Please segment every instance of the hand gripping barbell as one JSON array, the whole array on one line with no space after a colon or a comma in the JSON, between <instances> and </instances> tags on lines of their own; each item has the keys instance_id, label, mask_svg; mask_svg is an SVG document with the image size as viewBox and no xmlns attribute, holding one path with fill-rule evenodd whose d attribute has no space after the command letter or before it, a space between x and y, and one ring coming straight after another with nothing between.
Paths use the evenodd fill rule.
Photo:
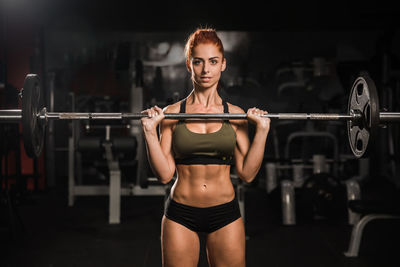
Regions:
<instances>
[{"instance_id":1,"label":"hand gripping barbell","mask_svg":"<svg viewBox=\"0 0 400 267\"><path fill-rule=\"evenodd\" d=\"M354 156L358 158L362 157L366 153L370 140L375 140L380 125L384 123L400 121L400 113L390 112L380 112L379 107L379 100L375 84L367 72L361 72L360 76L355 79L350 92L350 96L348 101L347 114L321 113L269 113L263 116L273 119L286 120L322 120L326 121L343 120L347 121L347 130L349 143ZM20 94L22 99L21 106L21 110L17 109L13 110L0 110L0 122L6 123L17 122L22 122L22 133L24 146L28 156L34 158L40 155L43 147L45 130L48 120L137 120L148 115L140 113L87 113L47 112L46 107L40 107L40 94L41 90L39 77L35 74L28 74L25 79L24 86ZM178 120L191 119L246 119L247 113L165 113L165 119L174 119Z\"/></svg>"}]
</instances>

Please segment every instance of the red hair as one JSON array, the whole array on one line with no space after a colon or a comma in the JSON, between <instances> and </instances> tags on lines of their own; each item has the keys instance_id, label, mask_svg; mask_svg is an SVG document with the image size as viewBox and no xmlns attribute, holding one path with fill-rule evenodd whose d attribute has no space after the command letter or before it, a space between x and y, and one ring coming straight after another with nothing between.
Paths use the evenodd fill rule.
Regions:
<instances>
[{"instance_id":1,"label":"red hair","mask_svg":"<svg viewBox=\"0 0 400 267\"><path fill-rule=\"evenodd\" d=\"M206 44L210 43L216 45L219 50L222 54L223 59L224 57L224 50L222 42L214 29L206 28L199 28L189 36L185 46L185 53L186 61L189 61L192 55L193 51L193 50L197 45L202 44Z\"/></svg>"}]
</instances>

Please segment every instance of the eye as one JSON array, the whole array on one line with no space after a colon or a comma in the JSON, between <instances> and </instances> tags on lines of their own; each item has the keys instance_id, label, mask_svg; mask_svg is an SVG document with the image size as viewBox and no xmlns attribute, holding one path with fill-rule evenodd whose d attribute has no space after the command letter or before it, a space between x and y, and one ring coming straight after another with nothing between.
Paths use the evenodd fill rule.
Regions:
<instances>
[{"instance_id":1,"label":"eye","mask_svg":"<svg viewBox=\"0 0 400 267\"><path fill-rule=\"evenodd\" d=\"M219 60L214 59L210 60L211 64L215 65L216 63L217 65L218 61Z\"/></svg>"},{"instance_id":2,"label":"eye","mask_svg":"<svg viewBox=\"0 0 400 267\"><path fill-rule=\"evenodd\" d=\"M192 63L194 65L200 65L201 63L201 61L199 60L193 60Z\"/></svg>"}]
</instances>

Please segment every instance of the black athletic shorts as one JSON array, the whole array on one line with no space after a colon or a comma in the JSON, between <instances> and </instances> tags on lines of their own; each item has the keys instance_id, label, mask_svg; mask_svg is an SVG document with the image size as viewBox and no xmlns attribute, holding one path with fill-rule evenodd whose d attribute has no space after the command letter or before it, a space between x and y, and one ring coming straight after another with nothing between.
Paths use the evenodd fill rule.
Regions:
<instances>
[{"instance_id":1,"label":"black athletic shorts","mask_svg":"<svg viewBox=\"0 0 400 267\"><path fill-rule=\"evenodd\" d=\"M240 209L237 198L227 203L222 204L205 208L195 207L176 202L170 197L167 198L165 205L164 215L169 219L182 225L195 232L211 233L233 222L241 217Z\"/></svg>"}]
</instances>

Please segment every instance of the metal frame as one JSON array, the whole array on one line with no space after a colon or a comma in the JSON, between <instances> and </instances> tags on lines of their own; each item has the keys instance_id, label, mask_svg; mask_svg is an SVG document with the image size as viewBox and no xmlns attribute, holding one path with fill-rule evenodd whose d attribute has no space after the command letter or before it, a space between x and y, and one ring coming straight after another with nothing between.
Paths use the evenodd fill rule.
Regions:
<instances>
[{"instance_id":1,"label":"metal frame","mask_svg":"<svg viewBox=\"0 0 400 267\"><path fill-rule=\"evenodd\" d=\"M290 144L294 139L304 137L326 137L332 140L333 144L333 161L332 165L333 169L332 171L335 176L337 176L338 172L338 168L337 163L338 165L339 155L338 142L336 137L332 134L328 132L317 132L303 131L300 131L292 133L288 136L285 148L285 157L289 159L290 149ZM324 162L330 161L329 159L325 159ZM317 165L313 165L313 168L319 166ZM322 169L324 168L323 166Z\"/></svg>"},{"instance_id":2,"label":"metal frame","mask_svg":"<svg viewBox=\"0 0 400 267\"><path fill-rule=\"evenodd\" d=\"M361 197L361 190L359 184L355 178L352 178L345 181L347 200L347 201L360 199ZM360 214L353 211L348 207L347 209L348 217L348 221L349 225L354 225L360 221L361 216Z\"/></svg>"},{"instance_id":3,"label":"metal frame","mask_svg":"<svg viewBox=\"0 0 400 267\"><path fill-rule=\"evenodd\" d=\"M109 196L109 224L120 224L120 202L121 196L164 196L169 185L151 185L144 189L137 185L131 184L127 186L121 186L121 170L120 172L118 161L113 158L111 146L110 144L105 144L106 156L109 168L109 185L77 185L75 182L75 147L74 140L71 136L69 139L68 176L68 204L71 208L74 204L77 196Z\"/></svg>"},{"instance_id":4,"label":"metal frame","mask_svg":"<svg viewBox=\"0 0 400 267\"><path fill-rule=\"evenodd\" d=\"M295 193L295 188L301 187L303 183L301 178L304 169L312 169L314 174L328 171L327 170L326 164L332 163L333 167L333 174L336 175L338 170L337 163L339 156L337 139L333 134L326 132L319 132L299 131L293 133L288 136L285 148L285 157L289 159L290 145L295 138L302 137L327 137L333 140L333 153L334 159L326 159L324 155L314 154L312 160L312 164L307 165L301 162L299 163L294 160L293 159L292 164L281 165L283 164L267 163L265 167L266 169L266 189L269 194L277 185L278 175L277 171L284 169L291 169L293 177L292 180L285 179L280 181L281 191L282 215L282 225L296 225L296 217L295 208L296 204Z\"/></svg>"},{"instance_id":5,"label":"metal frame","mask_svg":"<svg viewBox=\"0 0 400 267\"><path fill-rule=\"evenodd\" d=\"M348 251L343 253L347 257L358 257L359 249L362 237L363 231L365 227L370 221L380 219L400 219L400 216L387 214L368 214L363 217L358 223L354 225L352 230Z\"/></svg>"}]
</instances>

